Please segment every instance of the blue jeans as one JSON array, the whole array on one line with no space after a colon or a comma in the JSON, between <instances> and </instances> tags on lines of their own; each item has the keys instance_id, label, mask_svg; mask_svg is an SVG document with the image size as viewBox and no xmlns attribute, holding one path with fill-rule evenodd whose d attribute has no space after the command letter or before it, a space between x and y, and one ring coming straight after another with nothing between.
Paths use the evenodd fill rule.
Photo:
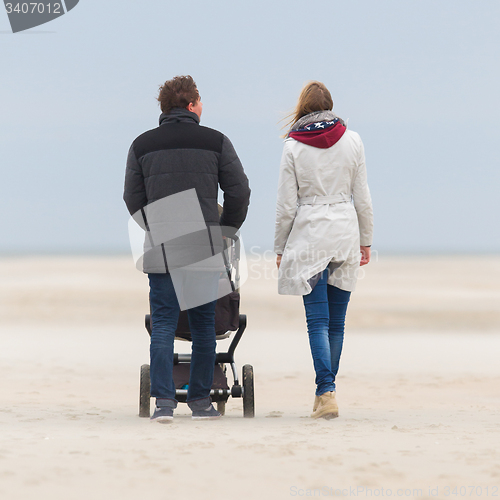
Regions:
<instances>
[{"instance_id":1,"label":"blue jeans","mask_svg":"<svg viewBox=\"0 0 500 500\"><path fill-rule=\"evenodd\" d=\"M161 406L174 408L178 405L175 396L175 385L173 379L173 366L174 340L180 309L170 274L149 273L152 328L150 351L151 396L161 400ZM203 409L210 404L210 392L213 382L216 353L215 320L215 310L216 300L188 310L189 325L192 337L192 353L187 401L192 409Z\"/></svg>"},{"instance_id":2,"label":"blue jeans","mask_svg":"<svg viewBox=\"0 0 500 500\"><path fill-rule=\"evenodd\" d=\"M310 346L316 375L316 396L329 391L335 391L335 379L338 371L344 336L345 317L351 293L327 284L328 274L328 268L322 274L320 279L311 292L303 297L306 315Z\"/></svg>"}]
</instances>

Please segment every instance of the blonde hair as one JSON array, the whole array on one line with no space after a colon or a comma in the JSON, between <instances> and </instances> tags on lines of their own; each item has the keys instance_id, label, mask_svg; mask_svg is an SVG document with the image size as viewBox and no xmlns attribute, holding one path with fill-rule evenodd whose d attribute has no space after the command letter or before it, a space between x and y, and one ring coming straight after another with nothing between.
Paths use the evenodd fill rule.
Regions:
<instances>
[{"instance_id":1,"label":"blonde hair","mask_svg":"<svg viewBox=\"0 0 500 500\"><path fill-rule=\"evenodd\" d=\"M286 116L283 120L287 120L283 128L287 128L287 133L282 136L286 137L294 124L301 118L306 115L313 112L331 110L333 109L333 100L329 91L325 85L318 81L309 81L303 88L300 94L296 107L293 112Z\"/></svg>"}]
</instances>

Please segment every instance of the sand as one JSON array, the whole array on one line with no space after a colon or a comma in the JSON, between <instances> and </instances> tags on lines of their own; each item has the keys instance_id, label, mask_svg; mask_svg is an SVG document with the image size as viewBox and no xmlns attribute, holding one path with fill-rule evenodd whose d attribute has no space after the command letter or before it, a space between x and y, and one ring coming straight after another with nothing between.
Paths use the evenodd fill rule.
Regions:
<instances>
[{"instance_id":1,"label":"sand","mask_svg":"<svg viewBox=\"0 0 500 500\"><path fill-rule=\"evenodd\" d=\"M255 367L256 419L243 419L241 399L229 399L225 418L211 422L193 422L185 405L180 404L172 425L159 425L138 417L139 368L148 361L149 338L143 325L147 304L147 279L133 268L130 257L36 257L0 259L0 375L2 382L0 409L0 499L38 499L283 499L293 497L335 497L486 498L500 496L500 360L500 266L498 256L377 257L360 280L349 307L346 338L338 383L339 419L321 422L309 418L314 396L314 376L300 297L278 297L272 263L256 259L249 261L249 277L242 289L242 313L248 314L248 327L235 356L239 368L248 363ZM182 343L178 349L184 353L190 344Z\"/></svg>"}]
</instances>

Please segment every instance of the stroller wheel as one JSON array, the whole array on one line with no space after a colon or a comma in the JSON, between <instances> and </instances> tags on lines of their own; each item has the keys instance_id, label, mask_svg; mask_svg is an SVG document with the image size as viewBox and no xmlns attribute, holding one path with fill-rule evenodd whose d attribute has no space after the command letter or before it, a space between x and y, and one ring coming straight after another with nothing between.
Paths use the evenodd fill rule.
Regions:
<instances>
[{"instance_id":1,"label":"stroller wheel","mask_svg":"<svg viewBox=\"0 0 500 500\"><path fill-rule=\"evenodd\" d=\"M220 401L218 402L217 403L217 410L221 415L225 415L226 402L224 401Z\"/></svg>"},{"instance_id":2,"label":"stroller wheel","mask_svg":"<svg viewBox=\"0 0 500 500\"><path fill-rule=\"evenodd\" d=\"M250 365L244 365L243 368L242 378L243 380L243 409L244 417L248 418L252 418L255 416L254 399L254 382L253 367Z\"/></svg>"},{"instance_id":3,"label":"stroller wheel","mask_svg":"<svg viewBox=\"0 0 500 500\"><path fill-rule=\"evenodd\" d=\"M150 379L150 364L145 364L141 366L140 375L140 389L139 412L139 417L150 418L150 388L151 384Z\"/></svg>"}]
</instances>

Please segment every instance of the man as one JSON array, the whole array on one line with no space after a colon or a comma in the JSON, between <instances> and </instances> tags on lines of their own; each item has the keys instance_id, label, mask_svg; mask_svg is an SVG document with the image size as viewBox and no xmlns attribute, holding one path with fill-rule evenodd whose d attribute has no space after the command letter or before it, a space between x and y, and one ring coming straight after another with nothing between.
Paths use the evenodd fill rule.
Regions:
<instances>
[{"instance_id":1,"label":"man","mask_svg":"<svg viewBox=\"0 0 500 500\"><path fill-rule=\"evenodd\" d=\"M229 139L220 132L199 125L203 107L197 87L191 76L178 76L161 86L158 98L162 111L159 127L140 135L133 143L128 154L125 182L124 199L131 216L143 215L144 227L150 235L146 213L159 200L171 200L183 193L196 193L195 200L207 227L230 226L236 231L246 218L250 194L247 178L240 161ZM163 235L159 244L153 241L143 260L144 271L149 276L152 325L150 353L151 361L151 396L156 398L156 406L151 421L170 422L177 404L173 379L173 346L180 308L172 276L174 268L173 261L165 250ZM211 404L210 391L212 386L216 352L215 327L215 299L187 309L192 337L192 358L187 401L194 419L213 419L221 416ZM217 200L219 184L224 194L223 212L219 218ZM166 219L182 219L185 213L164 213Z\"/></svg>"}]
</instances>

